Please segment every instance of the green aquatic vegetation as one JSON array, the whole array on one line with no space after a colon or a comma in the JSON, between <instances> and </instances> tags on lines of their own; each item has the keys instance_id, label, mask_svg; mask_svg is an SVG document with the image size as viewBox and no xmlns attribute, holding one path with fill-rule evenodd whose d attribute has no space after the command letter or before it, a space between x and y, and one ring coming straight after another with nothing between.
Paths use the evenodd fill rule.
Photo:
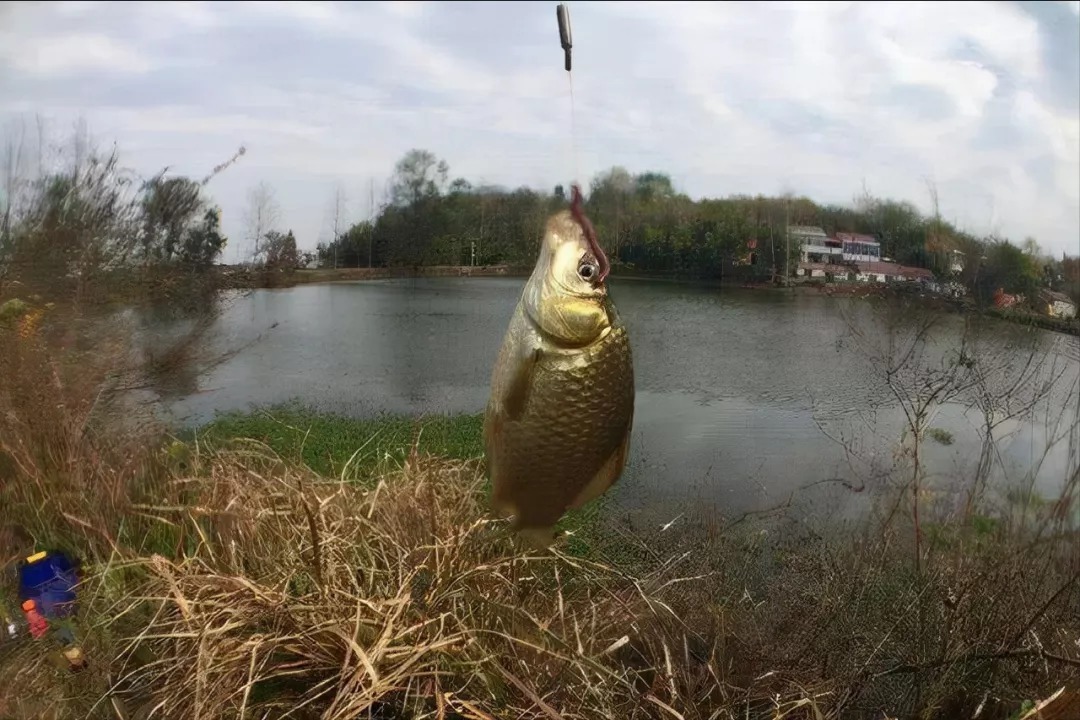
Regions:
<instances>
[{"instance_id":1,"label":"green aquatic vegetation","mask_svg":"<svg viewBox=\"0 0 1080 720\"><path fill-rule=\"evenodd\" d=\"M392 467L400 467L414 448L418 454L462 460L479 460L483 457L482 414L437 415L421 418L384 414L369 418L357 418L321 412L297 403L288 403L249 411L221 414L211 422L183 434L183 441L174 442L166 451L171 462L181 464L192 454L192 444L217 449L254 440L264 444L275 454L292 462L299 462L321 475L367 483ZM578 557L594 557L611 543L594 529L610 500L605 496L575 510L568 511L555 527L569 534L567 552ZM486 475L479 488L486 497L490 489Z\"/></svg>"},{"instance_id":2,"label":"green aquatic vegetation","mask_svg":"<svg viewBox=\"0 0 1080 720\"><path fill-rule=\"evenodd\" d=\"M239 440L255 440L264 443L275 453L289 460L301 462L321 475L358 480L369 479L385 464L402 464L415 446L416 452L463 460L482 456L482 417L478 415L434 416L417 419L386 414L366 419L317 412L298 404L286 404L252 411L222 414L206 425L184 434L184 439L217 447Z\"/></svg>"}]
</instances>

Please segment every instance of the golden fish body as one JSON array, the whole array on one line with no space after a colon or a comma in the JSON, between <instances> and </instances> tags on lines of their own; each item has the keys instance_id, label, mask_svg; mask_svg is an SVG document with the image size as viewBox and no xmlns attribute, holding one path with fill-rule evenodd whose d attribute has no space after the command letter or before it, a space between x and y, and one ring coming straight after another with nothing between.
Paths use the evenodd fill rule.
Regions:
<instances>
[{"instance_id":1,"label":"golden fish body","mask_svg":"<svg viewBox=\"0 0 1080 720\"><path fill-rule=\"evenodd\" d=\"M550 544L555 525L567 510L577 508L605 493L621 475L627 457L634 407L634 380L629 338L603 283L607 262L598 246L569 211L563 211L550 218L538 261L514 311L494 368L484 426L485 453L492 486L492 504L497 513L514 516L514 527L537 546Z\"/></svg>"}]
</instances>

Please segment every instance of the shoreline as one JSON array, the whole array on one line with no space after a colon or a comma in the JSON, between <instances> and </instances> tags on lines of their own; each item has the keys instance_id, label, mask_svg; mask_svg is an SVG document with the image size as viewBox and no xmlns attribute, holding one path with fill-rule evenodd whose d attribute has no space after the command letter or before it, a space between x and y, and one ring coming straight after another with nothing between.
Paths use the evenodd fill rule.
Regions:
<instances>
[{"instance_id":1,"label":"shoreline","mask_svg":"<svg viewBox=\"0 0 1080 720\"><path fill-rule=\"evenodd\" d=\"M222 278L230 289L274 289L306 284L348 282L419 277L523 277L528 275L528 271L501 265L488 266L445 266L334 268L300 269L287 273L261 271L231 266L219 268Z\"/></svg>"},{"instance_id":2,"label":"shoreline","mask_svg":"<svg viewBox=\"0 0 1080 720\"><path fill-rule=\"evenodd\" d=\"M828 283L797 281L785 288L769 282L739 280L615 273L610 276L618 281L657 282L762 291L789 292L803 294L814 293L831 297L850 297L865 298L909 294L940 306L949 311L987 316L1014 323L1030 325L1049 331L1080 337L1080 320L1059 318L993 308L978 309L968 300L960 300L924 292L916 292L906 286L863 283ZM317 283L339 283L391 279L460 277L465 278L502 277L526 278L532 269L502 265L486 266L438 266L314 269L302 269L289 273L269 273L232 266L221 266L221 275L228 289L278 289Z\"/></svg>"}]
</instances>

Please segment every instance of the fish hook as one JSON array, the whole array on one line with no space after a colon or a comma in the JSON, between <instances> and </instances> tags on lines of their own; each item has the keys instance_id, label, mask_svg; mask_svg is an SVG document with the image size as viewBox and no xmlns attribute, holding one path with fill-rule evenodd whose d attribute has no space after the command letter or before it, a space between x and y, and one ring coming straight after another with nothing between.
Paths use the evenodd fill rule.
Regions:
<instances>
[{"instance_id":1,"label":"fish hook","mask_svg":"<svg viewBox=\"0 0 1080 720\"><path fill-rule=\"evenodd\" d=\"M571 189L571 204L570 209L572 217L581 227L588 243L598 263L598 282L602 284L610 270L610 264L606 255L599 244L595 230L591 222L584 213L583 204L583 197L579 185L575 183Z\"/></svg>"}]
</instances>

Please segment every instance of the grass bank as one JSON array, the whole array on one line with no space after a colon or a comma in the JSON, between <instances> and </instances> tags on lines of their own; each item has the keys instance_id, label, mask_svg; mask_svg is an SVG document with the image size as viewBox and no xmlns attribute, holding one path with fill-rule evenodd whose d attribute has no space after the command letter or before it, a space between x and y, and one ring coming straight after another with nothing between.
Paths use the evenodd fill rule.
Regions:
<instances>
[{"instance_id":1,"label":"grass bank","mask_svg":"<svg viewBox=\"0 0 1080 720\"><path fill-rule=\"evenodd\" d=\"M220 414L213 422L182 434L181 440L217 448L226 447L238 440L253 439L266 444L269 449L287 460L304 465L325 476L342 478L352 481L370 482L387 462L399 465L413 452L462 460L477 458L482 454L482 415L436 416L417 419L399 416L385 415L371 419L359 419L313 411L298 402L247 412Z\"/></svg>"},{"instance_id":2,"label":"grass bank","mask_svg":"<svg viewBox=\"0 0 1080 720\"><path fill-rule=\"evenodd\" d=\"M64 549L84 561L81 608L73 626L91 664L79 675L57 668L52 641L0 643L0 718L327 718L547 718L759 719L898 718L1012 718L1023 705L1080 678L1078 478L1071 479L1063 496L1016 513L980 507L977 515L935 512L928 500L921 525L885 511L858 526L824 532L819 528L704 519L634 536L597 514L567 518L570 538L541 553L523 550L488 510L477 417L355 420L311 413L298 405L220 418L198 431L171 438L117 392L116 357L105 343L68 342L49 314L26 313L0 327L0 558L3 564L0 598L12 607L11 573L20 558L39 548Z\"/></svg>"},{"instance_id":3,"label":"grass bank","mask_svg":"<svg viewBox=\"0 0 1080 720\"><path fill-rule=\"evenodd\" d=\"M433 416L422 418L384 415L371 419L361 419L315 411L297 402L252 411L223 414L203 427L184 433L185 450L195 442L210 450L226 449L253 440L263 444L273 453L289 462L309 468L322 476L373 487L388 468L402 467L411 455L445 458L482 470L480 460L483 454L482 415ZM568 533L566 548L572 555L585 556L599 551L599 539L592 531L592 523L602 515L606 497L585 507L569 512L557 526ZM481 490L486 495L491 486L485 478Z\"/></svg>"}]
</instances>

